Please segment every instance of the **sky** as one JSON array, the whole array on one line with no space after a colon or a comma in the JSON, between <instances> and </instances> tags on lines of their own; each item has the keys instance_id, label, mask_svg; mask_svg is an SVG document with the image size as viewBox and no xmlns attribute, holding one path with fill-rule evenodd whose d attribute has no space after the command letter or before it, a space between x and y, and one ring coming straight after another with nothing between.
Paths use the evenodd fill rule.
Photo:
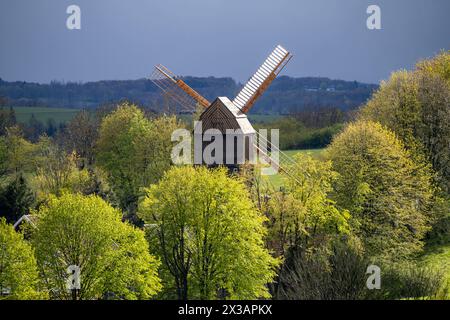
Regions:
<instances>
[{"instance_id":1,"label":"sky","mask_svg":"<svg viewBox=\"0 0 450 320\"><path fill-rule=\"evenodd\" d=\"M319 76L345 80L375 83L388 78L391 72L400 69L411 69L418 60L431 57L442 50L450 50L450 0L205 0L0 0L0 78L9 81L28 81L46 83L54 80L85 82L89 81L144 78L150 75L154 64L161 63L178 75L229 77L242 82L248 79L277 44L281 44L295 55L281 74L297 77ZM78 5L81 11L81 30L69 30L66 25L67 9L71 5ZM368 5L378 5L381 12L381 30L369 30L365 23L370 15L366 12Z\"/></svg>"}]
</instances>

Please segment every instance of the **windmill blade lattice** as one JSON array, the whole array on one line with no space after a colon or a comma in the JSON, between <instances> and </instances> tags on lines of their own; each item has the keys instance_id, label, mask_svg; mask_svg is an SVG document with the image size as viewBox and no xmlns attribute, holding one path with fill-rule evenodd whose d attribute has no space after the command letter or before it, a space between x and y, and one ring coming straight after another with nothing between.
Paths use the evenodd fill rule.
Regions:
<instances>
[{"instance_id":1,"label":"windmill blade lattice","mask_svg":"<svg viewBox=\"0 0 450 320\"><path fill-rule=\"evenodd\" d=\"M179 106L181 110L179 111L190 112L194 112L199 104L200 105L205 108L209 106L210 102L203 97L193 89L187 85L184 81L178 78L168 69L160 64L155 66L154 70L149 79L169 97L175 101Z\"/></svg>"},{"instance_id":2,"label":"windmill blade lattice","mask_svg":"<svg viewBox=\"0 0 450 320\"><path fill-rule=\"evenodd\" d=\"M270 84L289 61L292 57L291 53L286 50L282 46L278 45L267 58L261 66L240 91L233 101L233 102L243 113L247 113L256 101L268 87Z\"/></svg>"}]
</instances>

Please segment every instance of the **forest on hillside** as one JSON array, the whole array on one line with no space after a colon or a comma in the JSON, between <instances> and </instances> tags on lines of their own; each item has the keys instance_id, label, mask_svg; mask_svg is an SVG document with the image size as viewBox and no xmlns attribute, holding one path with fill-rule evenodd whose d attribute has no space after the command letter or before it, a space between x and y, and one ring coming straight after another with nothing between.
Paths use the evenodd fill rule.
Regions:
<instances>
[{"instance_id":1,"label":"forest on hillside","mask_svg":"<svg viewBox=\"0 0 450 320\"><path fill-rule=\"evenodd\" d=\"M55 107L92 108L109 103L115 103L125 100L148 107L157 112L165 111L168 107L162 99L158 88L149 79L129 80L103 81L80 83L64 83L55 81L48 84L43 84L17 81L13 82L4 81L0 79L0 95L3 105L10 106L36 106ZM344 110L353 109L366 102L378 85L366 84L354 81L333 80L326 78L293 78L286 76L281 76L275 80L264 95L257 102L251 112L258 114L287 114L299 112L308 107L336 107ZM211 101L219 96L226 96L232 99L238 92L242 86L231 78L199 77L183 77L182 79L189 85Z\"/></svg>"}]
</instances>

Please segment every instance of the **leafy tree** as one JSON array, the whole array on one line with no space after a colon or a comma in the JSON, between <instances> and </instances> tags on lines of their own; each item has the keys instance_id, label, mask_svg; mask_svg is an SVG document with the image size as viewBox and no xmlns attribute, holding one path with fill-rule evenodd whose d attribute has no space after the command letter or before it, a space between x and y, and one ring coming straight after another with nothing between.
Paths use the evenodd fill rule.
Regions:
<instances>
[{"instance_id":1,"label":"leafy tree","mask_svg":"<svg viewBox=\"0 0 450 320\"><path fill-rule=\"evenodd\" d=\"M294 149L317 148L322 148L327 146L331 141L333 136L341 130L344 124L337 123L326 126L315 128L317 127L307 127L299 120L289 117L284 117L273 121L261 124L255 124L256 129L280 129L280 149ZM298 115L294 115L295 118Z\"/></svg>"},{"instance_id":2,"label":"leafy tree","mask_svg":"<svg viewBox=\"0 0 450 320\"><path fill-rule=\"evenodd\" d=\"M17 122L14 109L11 107L7 110L6 110L2 107L0 107L0 136L5 135L6 133L6 129L10 127L15 126ZM2 99L0 96L0 100ZM1 106L1 102L0 105Z\"/></svg>"},{"instance_id":3,"label":"leafy tree","mask_svg":"<svg viewBox=\"0 0 450 320\"><path fill-rule=\"evenodd\" d=\"M33 144L29 142L22 137L22 133L18 126L7 128L5 137L0 137L0 153L1 169L5 174L18 176L20 174L31 171L33 163L33 156L34 148Z\"/></svg>"},{"instance_id":4,"label":"leafy tree","mask_svg":"<svg viewBox=\"0 0 450 320\"><path fill-rule=\"evenodd\" d=\"M30 119L27 125L24 129L24 133L26 138L33 142L37 142L38 141L40 136L45 133L45 126L42 122L37 119L36 118L34 114L32 114Z\"/></svg>"},{"instance_id":5,"label":"leafy tree","mask_svg":"<svg viewBox=\"0 0 450 320\"><path fill-rule=\"evenodd\" d=\"M271 193L267 205L266 211L269 218L269 229L268 246L274 250L276 254L284 258L278 273L278 279L270 287L275 297L287 299L324 298L331 293L332 281L323 282L331 277L331 262L334 243L344 237L353 239L349 229L350 213L346 210L339 210L333 201L328 198L328 194L332 189L332 182L336 180L337 174L331 170L331 161L318 161L307 155L297 154L294 158L295 162L289 169L289 175L284 176L285 186L281 191ZM305 295L309 290L311 295ZM336 292L332 291L337 296Z\"/></svg>"},{"instance_id":6,"label":"leafy tree","mask_svg":"<svg viewBox=\"0 0 450 320\"><path fill-rule=\"evenodd\" d=\"M52 196L47 204L39 209L37 227L33 234L32 239L35 249L39 268L46 286L53 298L62 299L95 299L109 297L120 299L148 299L159 291L161 287L157 272L159 263L148 251L148 244L145 239L144 232L133 227L121 221L121 214L97 196L86 196L70 194L64 194L58 198ZM80 270L80 279L81 289L70 293L66 288L67 268L72 265L78 266Z\"/></svg>"},{"instance_id":7,"label":"leafy tree","mask_svg":"<svg viewBox=\"0 0 450 320\"><path fill-rule=\"evenodd\" d=\"M298 113L293 114L293 117L305 125L306 127L321 128L345 122L349 116L349 112L346 112L336 107L326 107L318 105L312 105L306 107Z\"/></svg>"},{"instance_id":8,"label":"leafy tree","mask_svg":"<svg viewBox=\"0 0 450 320\"><path fill-rule=\"evenodd\" d=\"M156 182L170 165L171 139L172 131L176 129L178 125L174 117L167 118L165 117L151 121L144 117L143 112L135 106L124 103L113 112L105 116L102 122L96 148L97 152L97 165L105 171L116 194L121 208L128 212L128 218L137 223L135 213L138 199L141 194L140 188Z\"/></svg>"},{"instance_id":9,"label":"leafy tree","mask_svg":"<svg viewBox=\"0 0 450 320\"><path fill-rule=\"evenodd\" d=\"M352 215L352 226L364 244L368 254L373 257L399 259L420 250L423 245L422 239L429 228L430 217L429 212L433 189L431 185L431 176L427 167L423 167L415 164L401 142L394 134L377 123L360 121L355 123L349 124L345 130L335 138L328 150L329 156L333 162L333 170L339 173L339 177L335 184L334 197L340 207L349 210Z\"/></svg>"},{"instance_id":10,"label":"leafy tree","mask_svg":"<svg viewBox=\"0 0 450 320\"><path fill-rule=\"evenodd\" d=\"M48 120L47 118L45 133L47 136L52 137L56 135L58 129L55 121L53 118L49 118Z\"/></svg>"},{"instance_id":11,"label":"leafy tree","mask_svg":"<svg viewBox=\"0 0 450 320\"><path fill-rule=\"evenodd\" d=\"M12 225L7 224L4 218L0 218L0 299L36 299L45 298L46 295L38 291L39 278L38 277L38 271L32 247L23 239L23 235L15 231Z\"/></svg>"},{"instance_id":12,"label":"leafy tree","mask_svg":"<svg viewBox=\"0 0 450 320\"><path fill-rule=\"evenodd\" d=\"M438 175L439 185L446 191L450 191L450 72L450 52L444 52L431 59L418 63L415 70L411 72L401 71L393 73L389 80L382 83L380 88L361 110L360 115L362 119L380 122L396 133L415 157L420 160L425 155L429 159Z\"/></svg>"},{"instance_id":13,"label":"leafy tree","mask_svg":"<svg viewBox=\"0 0 450 320\"><path fill-rule=\"evenodd\" d=\"M264 247L263 238L266 232L263 224L266 219L255 209L244 185L240 180L228 177L224 168L211 171L204 167L187 167L174 167L167 172L159 183L150 187L139 211L145 222L150 225L149 238L162 260L165 274L169 275L164 281L169 285L174 283L176 290L176 296L180 299L194 298L205 299L225 298L238 299L251 299L269 296L266 285L273 279L277 262Z\"/></svg>"},{"instance_id":14,"label":"leafy tree","mask_svg":"<svg viewBox=\"0 0 450 320\"><path fill-rule=\"evenodd\" d=\"M328 241L338 235L349 234L349 226L348 222L350 215L347 210L339 210L328 196L332 189L331 185L338 175L332 171L331 161L318 161L307 155L297 154L294 159L295 163L289 170L290 174L285 177L285 190L272 194L268 204L268 212L270 219L270 238L276 252L284 256L287 250L301 247L306 248L313 246L327 246Z\"/></svg>"},{"instance_id":15,"label":"leafy tree","mask_svg":"<svg viewBox=\"0 0 450 320\"><path fill-rule=\"evenodd\" d=\"M34 195L30 189L29 189L23 176L21 175L14 179L5 187L0 190L0 216L6 218L7 222L12 223L16 222L21 216L27 214L34 202Z\"/></svg>"},{"instance_id":16,"label":"leafy tree","mask_svg":"<svg viewBox=\"0 0 450 320\"><path fill-rule=\"evenodd\" d=\"M98 134L98 128L93 118L87 110L81 110L71 121L67 127L66 144L70 151L74 151L86 162L81 166L92 164L94 160L94 147Z\"/></svg>"},{"instance_id":17,"label":"leafy tree","mask_svg":"<svg viewBox=\"0 0 450 320\"><path fill-rule=\"evenodd\" d=\"M36 169L36 174L34 178L34 182L38 188L39 192L39 197L44 198L49 194L60 195L64 190L67 191L84 193L84 191L89 190L91 184L93 183L87 169L78 169L77 160L79 159L75 153L67 154L62 148L57 145L48 137L41 137L36 147L37 151L34 158Z\"/></svg>"}]
</instances>

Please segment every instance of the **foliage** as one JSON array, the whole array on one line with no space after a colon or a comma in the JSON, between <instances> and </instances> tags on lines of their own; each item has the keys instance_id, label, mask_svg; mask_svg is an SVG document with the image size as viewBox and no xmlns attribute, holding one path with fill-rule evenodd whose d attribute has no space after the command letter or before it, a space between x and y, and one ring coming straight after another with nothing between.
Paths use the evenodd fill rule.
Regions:
<instances>
[{"instance_id":1,"label":"foliage","mask_svg":"<svg viewBox=\"0 0 450 320\"><path fill-rule=\"evenodd\" d=\"M105 171L117 197L121 208L128 211L129 218L134 219L138 198L141 194L140 188L156 182L170 165L171 139L172 131L178 127L175 117L163 117L151 121L144 117L143 112L135 106L126 103L121 105L113 112L104 117L101 126L96 148L97 152L97 165Z\"/></svg>"},{"instance_id":2,"label":"foliage","mask_svg":"<svg viewBox=\"0 0 450 320\"><path fill-rule=\"evenodd\" d=\"M12 180L12 181L3 188L0 189L0 217L5 217L7 222L14 223L22 216L29 213L29 211L33 204L35 199L33 194L27 185L24 177L21 175Z\"/></svg>"},{"instance_id":3,"label":"foliage","mask_svg":"<svg viewBox=\"0 0 450 320\"><path fill-rule=\"evenodd\" d=\"M166 173L159 183L150 187L140 209L140 213L146 223L151 224L150 241L154 243L163 262L164 268L171 276L166 282L175 282L178 299L194 298L207 299L223 298L238 299L251 299L269 296L266 285L274 278L274 268L277 262L264 247L263 237L267 233L263 225L265 219L253 205L243 183L237 179L228 177L225 169L209 170L203 167L174 167Z\"/></svg>"},{"instance_id":4,"label":"foliage","mask_svg":"<svg viewBox=\"0 0 450 320\"><path fill-rule=\"evenodd\" d=\"M328 193L332 190L331 185L336 178L336 173L332 171L331 161L318 161L307 155L299 153L294 156L295 164L291 166L289 170L290 174L285 177L285 187L283 191L273 193L268 203L268 210L271 245L279 255L284 255L289 248L301 247L305 248L327 246L328 241L338 235L349 234L349 226L348 222L350 215L348 211L337 209L333 201L328 198Z\"/></svg>"},{"instance_id":5,"label":"foliage","mask_svg":"<svg viewBox=\"0 0 450 320\"><path fill-rule=\"evenodd\" d=\"M23 138L21 130L16 126L5 129L7 135L0 137L0 162L1 160L0 168L3 174L13 175L17 176L22 173L30 171L33 165L32 158L34 150L33 144Z\"/></svg>"},{"instance_id":6,"label":"foliage","mask_svg":"<svg viewBox=\"0 0 450 320\"><path fill-rule=\"evenodd\" d=\"M6 133L6 129L15 125L16 125L16 117L14 109L10 106L9 110L5 110L3 107L0 107L0 136L5 135Z\"/></svg>"},{"instance_id":7,"label":"foliage","mask_svg":"<svg viewBox=\"0 0 450 320\"><path fill-rule=\"evenodd\" d=\"M315 148L321 148L326 146L330 143L333 136L341 130L343 125L339 123L317 128L307 127L301 122L292 117L284 117L274 121L262 124L255 124L255 130L263 129L267 129L269 133L271 129L279 129L280 147L281 150L300 148L300 149Z\"/></svg>"},{"instance_id":8,"label":"foliage","mask_svg":"<svg viewBox=\"0 0 450 320\"><path fill-rule=\"evenodd\" d=\"M309 106L303 110L292 115L297 120L302 123L307 127L312 128L322 128L332 126L336 124L343 123L347 121L351 113L348 111L344 111L336 107Z\"/></svg>"},{"instance_id":9,"label":"foliage","mask_svg":"<svg viewBox=\"0 0 450 320\"><path fill-rule=\"evenodd\" d=\"M39 292L38 287L39 283L37 266L32 247L23 239L23 235L15 231L12 225L7 224L4 218L0 218L0 300L5 299L37 299L46 298L45 294Z\"/></svg>"},{"instance_id":10,"label":"foliage","mask_svg":"<svg viewBox=\"0 0 450 320\"><path fill-rule=\"evenodd\" d=\"M381 280L382 281L380 290L373 290L368 297L372 299L443 299L449 294L450 286L443 281L444 277L444 270L439 269L428 266L421 266L416 263L408 261L404 261L400 263L386 265L382 267Z\"/></svg>"},{"instance_id":11,"label":"foliage","mask_svg":"<svg viewBox=\"0 0 450 320\"><path fill-rule=\"evenodd\" d=\"M62 299L96 299L106 297L111 297L121 299L146 299L157 293L161 287L157 273L158 261L148 253L148 247L143 232L121 221L121 214L97 196L86 196L70 194L64 194L59 198L51 197L46 205L41 207L38 213L37 227L32 238L36 253L39 268L47 289L53 298ZM81 289L77 291L75 298L66 288L67 268L72 265L79 266L81 273Z\"/></svg>"},{"instance_id":12,"label":"foliage","mask_svg":"<svg viewBox=\"0 0 450 320\"><path fill-rule=\"evenodd\" d=\"M57 145L49 138L45 137L41 137L36 147L37 151L34 159L36 168L36 174L34 178L34 182L38 187L40 198L44 198L50 194L59 195L64 191L78 192L82 193L90 188L92 181L87 169L78 169L77 161L78 157L75 153L67 154L62 148Z\"/></svg>"},{"instance_id":13,"label":"foliage","mask_svg":"<svg viewBox=\"0 0 450 320\"><path fill-rule=\"evenodd\" d=\"M443 52L434 58L417 63L416 70L411 72L403 71L395 72L387 82L382 82L381 87L361 110L360 115L361 119L376 121L386 126L397 134L416 158L420 159L425 156L432 164L434 169L438 174L439 185L446 191L450 190L450 88L450 52Z\"/></svg>"},{"instance_id":14,"label":"foliage","mask_svg":"<svg viewBox=\"0 0 450 320\"><path fill-rule=\"evenodd\" d=\"M423 245L422 239L429 228L429 223L432 218L429 214L430 204L433 192L431 184L431 176L427 167L419 166L412 161L409 153L405 150L401 141L397 139L394 133L386 129L377 123L360 121L349 125L343 132L336 137L328 150L329 157L333 162L333 169L340 174L335 184L334 198L339 206L350 211L352 215L352 227L363 242L368 255L384 258L400 259L421 250Z\"/></svg>"},{"instance_id":15,"label":"foliage","mask_svg":"<svg viewBox=\"0 0 450 320\"><path fill-rule=\"evenodd\" d=\"M96 124L93 118L87 110L82 110L78 112L68 125L66 131L67 132L66 139L67 148L71 151L75 151L83 160L82 166L92 164L94 160L94 147L98 134L98 129Z\"/></svg>"},{"instance_id":16,"label":"foliage","mask_svg":"<svg viewBox=\"0 0 450 320\"><path fill-rule=\"evenodd\" d=\"M331 250L324 250L324 248L318 248L313 251L307 251L301 248L290 250L285 262L285 266L280 270L279 283L276 294L278 299L299 300L309 299L320 300L339 300L343 299L347 300L362 299L367 295L366 282L366 275L367 261L363 255L358 245L347 240L339 240L332 243Z\"/></svg>"},{"instance_id":17,"label":"foliage","mask_svg":"<svg viewBox=\"0 0 450 320\"><path fill-rule=\"evenodd\" d=\"M16 82L0 81L0 96L6 96L9 101L8 105L19 106L34 106L38 108L44 106L55 107L86 108L93 108L107 102L117 102L124 99L149 106L159 112L164 112L165 105L161 96L159 88L146 78L137 80L111 81L103 81L83 83L62 83L54 81L49 84L39 84L20 81ZM267 91L255 105L252 111L261 114L290 114L301 110L307 106L338 106L344 109L349 109L357 107L366 101L377 85L360 83L353 81L333 80L326 78L294 78L283 76L275 79ZM184 81L195 90L211 101L219 96L234 97L242 85L230 78L200 77L183 77Z\"/></svg>"}]
</instances>

